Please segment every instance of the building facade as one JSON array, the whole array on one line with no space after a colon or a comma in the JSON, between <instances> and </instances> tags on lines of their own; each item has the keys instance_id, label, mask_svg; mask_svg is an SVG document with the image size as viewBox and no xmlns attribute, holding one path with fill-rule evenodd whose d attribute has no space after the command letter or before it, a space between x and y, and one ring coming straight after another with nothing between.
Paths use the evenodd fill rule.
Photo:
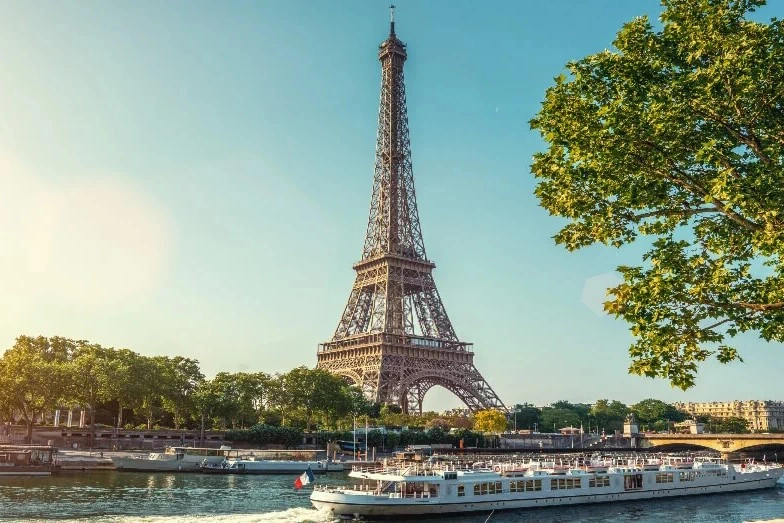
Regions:
<instances>
[{"instance_id":1,"label":"building facade","mask_svg":"<svg viewBox=\"0 0 784 523\"><path fill-rule=\"evenodd\" d=\"M716 418L724 418L735 417L742 418L749 422L749 429L753 431L762 432L773 430L784 430L784 401L764 401L756 400L726 402L676 402L672 406L693 416L704 415L709 415Z\"/></svg>"}]
</instances>

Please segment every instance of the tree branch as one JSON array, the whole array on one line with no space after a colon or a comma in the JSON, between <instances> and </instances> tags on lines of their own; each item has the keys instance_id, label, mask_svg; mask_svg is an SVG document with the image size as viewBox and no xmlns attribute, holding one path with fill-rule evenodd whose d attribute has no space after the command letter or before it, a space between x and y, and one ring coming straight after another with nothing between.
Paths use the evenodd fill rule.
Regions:
<instances>
[{"instance_id":1,"label":"tree branch","mask_svg":"<svg viewBox=\"0 0 784 523\"><path fill-rule=\"evenodd\" d=\"M704 118L718 124L739 141L747 146L766 164L770 165L772 161L769 156L765 153L759 140L755 135L749 135L740 130L735 128L719 116L708 109L702 109L692 105L695 112Z\"/></svg>"},{"instance_id":2,"label":"tree branch","mask_svg":"<svg viewBox=\"0 0 784 523\"><path fill-rule=\"evenodd\" d=\"M653 168L664 178L704 198L710 198L717 209L729 218L748 230L755 231L761 228L759 224L743 216L720 200L711 195L711 194L687 173L678 167L674 160L669 160L671 165L672 171L680 176L673 175L673 173L660 169ZM665 159L669 156L656 144L647 140L640 142L664 156ZM644 165L646 164L638 156L638 160Z\"/></svg>"},{"instance_id":3,"label":"tree branch","mask_svg":"<svg viewBox=\"0 0 784 523\"><path fill-rule=\"evenodd\" d=\"M755 312L765 312L773 310L784 309L784 302L776 302L767 304L763 303L737 302L726 303L702 301L700 303L704 305L713 306L718 308L731 309L748 309Z\"/></svg>"},{"instance_id":4,"label":"tree branch","mask_svg":"<svg viewBox=\"0 0 784 523\"><path fill-rule=\"evenodd\" d=\"M669 216L678 216L676 215L688 216L696 214L712 212L722 212L717 207L713 206L712 207L698 208L674 209L660 209L652 211L634 215L631 217L633 221L638 222L643 219L650 217Z\"/></svg>"},{"instance_id":5,"label":"tree branch","mask_svg":"<svg viewBox=\"0 0 784 523\"><path fill-rule=\"evenodd\" d=\"M745 308L758 312L763 312L780 309L784 309L784 302L779 302L767 304L762 304L742 302L737 302L736 305Z\"/></svg>"},{"instance_id":6,"label":"tree branch","mask_svg":"<svg viewBox=\"0 0 784 523\"><path fill-rule=\"evenodd\" d=\"M712 324L703 328L705 330L710 330L715 328L723 324L733 321L733 319L731 318L726 318L722 320Z\"/></svg>"}]
</instances>

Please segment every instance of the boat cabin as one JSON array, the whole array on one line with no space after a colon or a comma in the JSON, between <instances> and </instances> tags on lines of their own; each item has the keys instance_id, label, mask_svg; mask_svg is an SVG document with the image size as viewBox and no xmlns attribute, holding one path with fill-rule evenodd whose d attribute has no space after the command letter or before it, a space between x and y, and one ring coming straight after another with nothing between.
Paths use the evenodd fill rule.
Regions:
<instances>
[{"instance_id":1,"label":"boat cabin","mask_svg":"<svg viewBox=\"0 0 784 523\"><path fill-rule=\"evenodd\" d=\"M164 452L164 454L173 455L177 456L177 459L182 459L183 455L209 457L228 457L231 450L230 448L223 446L217 449L213 448L185 447L167 447Z\"/></svg>"},{"instance_id":2,"label":"boat cabin","mask_svg":"<svg viewBox=\"0 0 784 523\"><path fill-rule=\"evenodd\" d=\"M23 466L44 465L51 465L54 461L54 456L58 450L54 447L48 446L23 446L25 445L15 446L8 445L6 446L0 446L0 464L5 465Z\"/></svg>"}]
</instances>

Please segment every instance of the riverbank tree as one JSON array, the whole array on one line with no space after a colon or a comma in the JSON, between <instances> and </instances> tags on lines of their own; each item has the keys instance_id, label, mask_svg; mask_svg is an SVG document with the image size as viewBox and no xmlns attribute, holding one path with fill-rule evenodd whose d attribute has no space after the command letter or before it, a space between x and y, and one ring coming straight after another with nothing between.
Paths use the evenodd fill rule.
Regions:
<instances>
[{"instance_id":1,"label":"riverbank tree","mask_svg":"<svg viewBox=\"0 0 784 523\"><path fill-rule=\"evenodd\" d=\"M421 433L460 433L475 427L477 431L498 432L513 429L537 429L543 433L569 426L611 431L621 429L626 414L632 411L645 426L659 430L685 418L685 414L658 400L647 399L629 408L621 402L601 399L592 405L559 401L541 408L528 404L515 405L507 418L500 411L470 415L463 408L441 413L404 414L399 406L369 402L360 390L338 377L319 369L299 367L278 375L259 372L220 372L211 379L204 377L197 360L179 356L144 356L128 349L107 348L93 342L57 337L38 337L20 336L0 358L0 414L5 420L15 416L27 426L27 435L31 435L33 424L58 408L87 408L89 415L86 421L92 428L102 424L122 428L151 428L243 430L260 425L286 427L296 430L345 431L357 426L381 426ZM493 416L490 426L482 419Z\"/></svg>"}]
</instances>

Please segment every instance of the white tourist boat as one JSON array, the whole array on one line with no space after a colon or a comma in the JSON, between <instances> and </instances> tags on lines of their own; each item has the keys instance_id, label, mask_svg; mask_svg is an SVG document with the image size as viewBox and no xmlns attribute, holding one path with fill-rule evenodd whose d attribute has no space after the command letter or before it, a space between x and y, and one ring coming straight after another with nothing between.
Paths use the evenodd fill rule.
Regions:
<instances>
[{"instance_id":1,"label":"white tourist boat","mask_svg":"<svg viewBox=\"0 0 784 523\"><path fill-rule=\"evenodd\" d=\"M132 471L166 471L170 472L199 471L202 464L219 466L229 457L232 451L230 447L223 446L218 449L212 448L184 447L168 447L162 452L152 452L148 456L120 457L111 457L112 461L117 470Z\"/></svg>"},{"instance_id":2,"label":"white tourist boat","mask_svg":"<svg viewBox=\"0 0 784 523\"><path fill-rule=\"evenodd\" d=\"M376 469L355 467L348 476L361 480L361 484L348 487L316 486L310 498L316 508L328 510L336 516L351 517L399 517L557 506L735 492L774 487L784 471L780 465L752 462L736 465L709 459L687 462L679 458L665 459L655 469L650 461L625 460L606 464L584 464L572 467L541 462L513 463L487 463L475 468L457 468L447 464L405 464Z\"/></svg>"}]
</instances>

